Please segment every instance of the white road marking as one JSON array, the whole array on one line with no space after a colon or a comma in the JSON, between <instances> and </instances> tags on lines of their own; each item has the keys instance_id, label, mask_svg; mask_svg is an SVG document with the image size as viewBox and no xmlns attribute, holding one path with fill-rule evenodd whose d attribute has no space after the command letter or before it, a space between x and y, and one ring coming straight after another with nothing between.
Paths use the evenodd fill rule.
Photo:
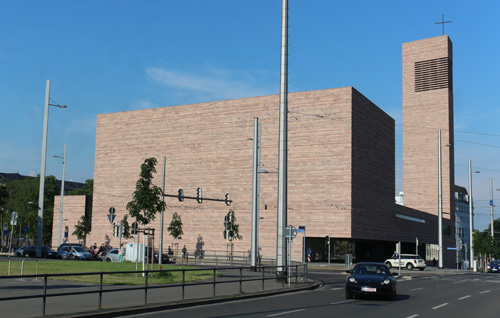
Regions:
<instances>
[{"instance_id":1,"label":"white road marking","mask_svg":"<svg viewBox=\"0 0 500 318\"><path fill-rule=\"evenodd\" d=\"M341 304L353 301L354 300L345 300L347 301L342 301L334 303L331 303L332 305Z\"/></svg>"},{"instance_id":2,"label":"white road marking","mask_svg":"<svg viewBox=\"0 0 500 318\"><path fill-rule=\"evenodd\" d=\"M410 291L412 291L421 290L425 288L413 288L415 289L410 289Z\"/></svg>"},{"instance_id":3,"label":"white road marking","mask_svg":"<svg viewBox=\"0 0 500 318\"><path fill-rule=\"evenodd\" d=\"M468 295L458 298L458 300L461 300L471 297L470 295Z\"/></svg>"},{"instance_id":4,"label":"white road marking","mask_svg":"<svg viewBox=\"0 0 500 318\"><path fill-rule=\"evenodd\" d=\"M412 315L405 318L414 318L420 316L417 314Z\"/></svg>"},{"instance_id":5,"label":"white road marking","mask_svg":"<svg viewBox=\"0 0 500 318\"><path fill-rule=\"evenodd\" d=\"M269 315L266 317L271 317L285 314L298 312L306 310L307 309L298 309L296 310L290 311L278 313L276 314Z\"/></svg>"},{"instance_id":6,"label":"white road marking","mask_svg":"<svg viewBox=\"0 0 500 318\"><path fill-rule=\"evenodd\" d=\"M485 291L481 291L480 294L489 293L490 291L491 290L487 290Z\"/></svg>"},{"instance_id":7,"label":"white road marking","mask_svg":"<svg viewBox=\"0 0 500 318\"><path fill-rule=\"evenodd\" d=\"M344 288L341 287L337 287L339 288L332 288L329 290L340 290Z\"/></svg>"},{"instance_id":8,"label":"white road marking","mask_svg":"<svg viewBox=\"0 0 500 318\"><path fill-rule=\"evenodd\" d=\"M447 305L448 305L448 303L445 303L441 304L432 308L433 310L438 309Z\"/></svg>"}]
</instances>

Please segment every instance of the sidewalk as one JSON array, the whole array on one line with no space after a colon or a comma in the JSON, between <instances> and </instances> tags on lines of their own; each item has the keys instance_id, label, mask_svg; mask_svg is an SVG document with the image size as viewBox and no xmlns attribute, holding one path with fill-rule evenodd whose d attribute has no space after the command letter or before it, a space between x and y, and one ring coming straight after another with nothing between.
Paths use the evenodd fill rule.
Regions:
<instances>
[{"instance_id":1,"label":"sidewalk","mask_svg":"<svg viewBox=\"0 0 500 318\"><path fill-rule=\"evenodd\" d=\"M262 281L257 279L262 277L262 272L243 271L244 278L256 280L243 282L240 287L240 282L219 283L215 286L208 280L202 285L186 286L184 290L184 300L182 287L155 288L153 284L146 294L144 290L121 291L109 292L124 286L103 286L102 309L98 309L99 294L87 292L99 290L98 286L94 285L60 281L48 281L47 294L77 292L81 295L48 297L47 300L45 313L47 317L109 317L131 315L143 312L149 312L236 300L246 298L263 297L283 293L313 289L319 286L316 282L310 281L306 283L300 282L296 285L293 277L290 287L273 279L265 280L263 291ZM0 310L2 316L11 317L28 318L42 316L42 307L43 303L41 298L35 298L0 302ZM6 297L30 295L43 293L43 279L35 280L6 279L0 281L0 297ZM240 270L225 269L220 271L223 276L217 278L217 282L240 279ZM147 296L147 304L144 303ZM265 275L270 278L274 276Z\"/></svg>"}]
</instances>

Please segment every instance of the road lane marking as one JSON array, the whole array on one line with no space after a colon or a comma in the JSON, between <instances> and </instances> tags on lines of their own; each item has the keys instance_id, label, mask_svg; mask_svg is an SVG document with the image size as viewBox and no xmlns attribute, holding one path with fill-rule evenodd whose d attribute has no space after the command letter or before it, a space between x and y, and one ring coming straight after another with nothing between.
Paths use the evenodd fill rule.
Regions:
<instances>
[{"instance_id":1,"label":"road lane marking","mask_svg":"<svg viewBox=\"0 0 500 318\"><path fill-rule=\"evenodd\" d=\"M342 301L334 303L330 303L333 305L347 303L352 301L354 300L345 300L347 301Z\"/></svg>"},{"instance_id":2,"label":"road lane marking","mask_svg":"<svg viewBox=\"0 0 500 318\"><path fill-rule=\"evenodd\" d=\"M412 315L405 318L414 318L420 316L417 314Z\"/></svg>"},{"instance_id":3,"label":"road lane marking","mask_svg":"<svg viewBox=\"0 0 500 318\"><path fill-rule=\"evenodd\" d=\"M413 288L415 289L410 289L410 291L412 291L421 290L425 288Z\"/></svg>"},{"instance_id":4,"label":"road lane marking","mask_svg":"<svg viewBox=\"0 0 500 318\"><path fill-rule=\"evenodd\" d=\"M306 310L307 309L298 309L296 310L290 311L278 313L270 315L269 315L266 317L271 317L285 314L298 312Z\"/></svg>"},{"instance_id":5,"label":"road lane marking","mask_svg":"<svg viewBox=\"0 0 500 318\"><path fill-rule=\"evenodd\" d=\"M343 289L343 287L340 287L336 288L332 288L329 290L339 290Z\"/></svg>"},{"instance_id":6,"label":"road lane marking","mask_svg":"<svg viewBox=\"0 0 500 318\"><path fill-rule=\"evenodd\" d=\"M489 293L490 291L491 290L487 290L485 291L481 291L479 294Z\"/></svg>"},{"instance_id":7,"label":"road lane marking","mask_svg":"<svg viewBox=\"0 0 500 318\"><path fill-rule=\"evenodd\" d=\"M438 309L447 305L448 305L448 303L445 303L441 304L432 308L433 310Z\"/></svg>"},{"instance_id":8,"label":"road lane marking","mask_svg":"<svg viewBox=\"0 0 500 318\"><path fill-rule=\"evenodd\" d=\"M470 295L468 295L458 298L458 300L461 300L471 297Z\"/></svg>"}]
</instances>

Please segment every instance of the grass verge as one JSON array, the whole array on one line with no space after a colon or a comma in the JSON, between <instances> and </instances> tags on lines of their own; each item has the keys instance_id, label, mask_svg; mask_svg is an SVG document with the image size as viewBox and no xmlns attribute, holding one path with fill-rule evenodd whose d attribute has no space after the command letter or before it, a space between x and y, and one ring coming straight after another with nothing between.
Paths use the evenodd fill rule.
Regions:
<instances>
[{"instance_id":1,"label":"grass verge","mask_svg":"<svg viewBox=\"0 0 500 318\"><path fill-rule=\"evenodd\" d=\"M55 277L50 279L78 282L93 284L99 284L100 278L99 272L112 272L135 271L137 265L131 262L115 263L109 262L89 261L53 260L39 260L38 274L86 273L96 273L96 275ZM167 270L193 269L194 267L171 265L162 265L162 272L150 273L148 279L148 284L157 284L182 283L182 272L172 271ZM111 274L103 275L103 283L106 285L140 285L146 283L142 273L134 274ZM213 270L200 270L198 271L185 271L185 282L190 282L211 279L213 278ZM36 261L25 261L23 275L32 275L36 273ZM14 259L11 263L11 275L21 275L22 260L16 261ZM0 276L8 276L8 261L2 261L0 264ZM152 269L159 269L156 263ZM139 263L139 270L142 270L142 265ZM218 277L222 274L215 272Z\"/></svg>"}]
</instances>

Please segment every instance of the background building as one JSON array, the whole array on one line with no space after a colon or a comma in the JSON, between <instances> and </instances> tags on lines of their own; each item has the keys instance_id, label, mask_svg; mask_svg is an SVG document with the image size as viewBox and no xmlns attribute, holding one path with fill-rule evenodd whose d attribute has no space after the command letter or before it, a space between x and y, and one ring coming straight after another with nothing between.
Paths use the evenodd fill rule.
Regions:
<instances>
[{"instance_id":1,"label":"background building","mask_svg":"<svg viewBox=\"0 0 500 318\"><path fill-rule=\"evenodd\" d=\"M312 260L325 260L330 247L332 260L342 260L345 254L354 254L356 260L383 260L391 256L398 241L402 242L402 252L425 254L426 246L437 243L437 130L443 129L443 146L453 141L453 129L451 77L451 43L446 36L403 44L404 172L404 206L395 204L395 134L394 120L352 87L339 88L289 94L288 152L288 224L306 227L306 248L312 248ZM270 171L260 177L260 215L259 246L264 257L276 257L276 226L277 175L278 135L279 95L140 110L99 115L97 121L92 231L88 240L109 243L114 246L118 244L107 216L110 207L115 207L118 222L123 217L139 176L140 166L146 158L156 157L158 161L155 183L161 187L163 170L161 162L166 155L166 194L176 194L181 187L187 196L196 196L196 188L202 188L204 197L224 199L226 193L230 193L243 240L235 242L235 250L246 253L250 249L253 152L252 136L255 116L262 123L261 168ZM228 242L222 237L224 217L229 209L223 202L205 201L201 204L190 200L180 202L175 198L166 198L167 209L164 223L165 246L174 243L166 231L174 211L180 215L184 224L184 235L181 243L192 252L200 241L207 252L213 250L226 251ZM445 233L447 245L454 240L453 169L453 146L443 148L443 209L448 229ZM446 73L421 77L417 73L429 63ZM292 259L302 259L302 239L292 243ZM445 253L446 266L454 266L455 253ZM151 226L159 230L159 215ZM331 236L331 245L325 244Z\"/></svg>"}]
</instances>

